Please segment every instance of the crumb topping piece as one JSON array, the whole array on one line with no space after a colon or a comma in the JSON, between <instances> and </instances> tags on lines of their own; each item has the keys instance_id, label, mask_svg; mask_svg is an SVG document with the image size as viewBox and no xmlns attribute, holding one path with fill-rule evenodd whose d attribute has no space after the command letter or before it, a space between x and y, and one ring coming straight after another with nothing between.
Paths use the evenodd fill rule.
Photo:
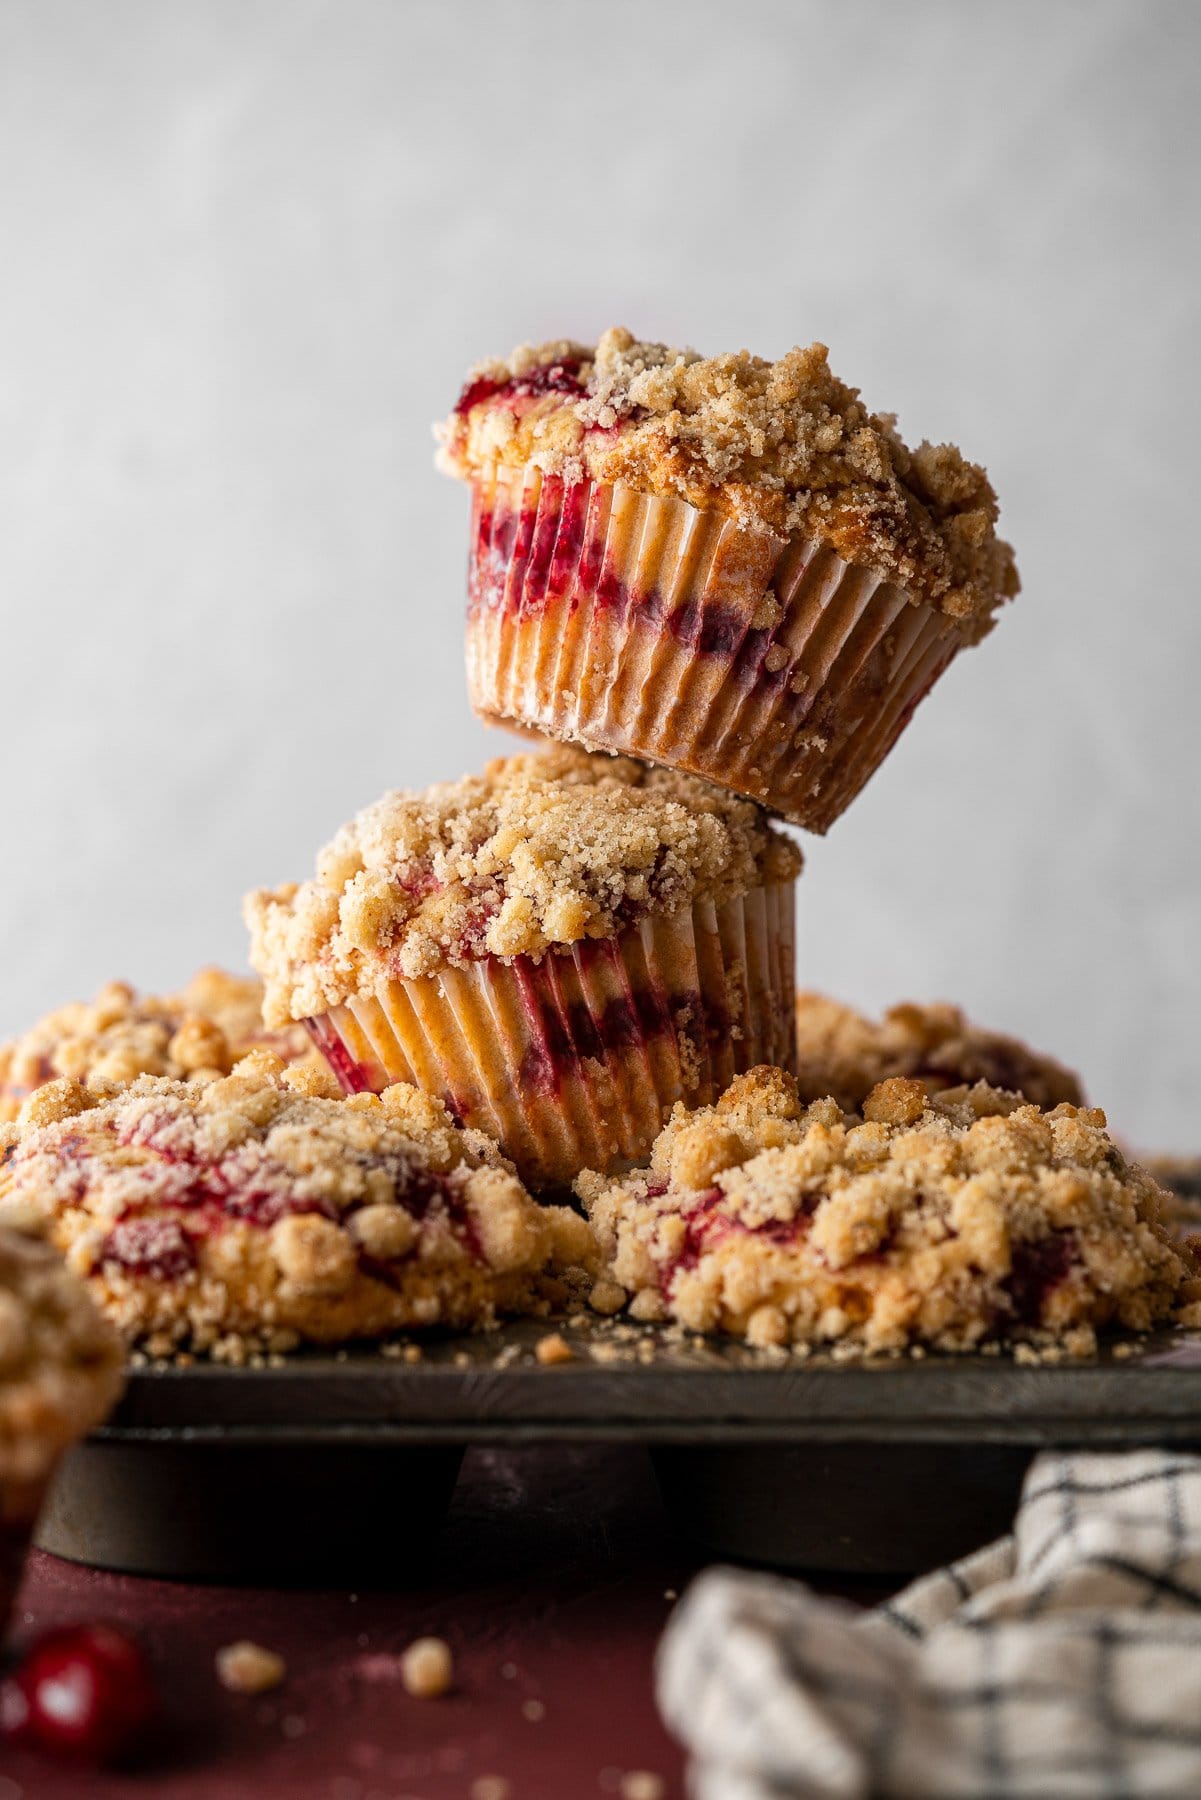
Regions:
<instances>
[{"instance_id":1,"label":"crumb topping piece","mask_svg":"<svg viewBox=\"0 0 1201 1800\"><path fill-rule=\"evenodd\" d=\"M931 1094L922 1082L895 1076L872 1089L860 1114L845 1115L832 1098L804 1106L791 1075L761 1067L737 1079L715 1106L690 1112L679 1105L654 1146L650 1167L615 1182L586 1174L578 1184L613 1281L635 1297L637 1317L671 1316L692 1330L733 1332L759 1344L856 1342L872 1350L895 1351L917 1343L960 1351L997 1338L1061 1343L1077 1353L1093 1348L1095 1327L1111 1324L1142 1330L1196 1305L1201 1296L1197 1261L1171 1239L1162 1217L1163 1195L1148 1172L1127 1161L1106 1133L1104 1113L1064 1105L1047 1112L982 1084Z\"/></svg>"},{"instance_id":2,"label":"crumb topping piece","mask_svg":"<svg viewBox=\"0 0 1201 1800\"><path fill-rule=\"evenodd\" d=\"M406 1084L347 1100L312 1096L278 1058L257 1050L225 1077L199 1087L146 1076L107 1099L65 1078L32 1095L18 1125L0 1126L0 1223L12 1208L33 1210L126 1336L162 1353L184 1344L238 1361L249 1346L286 1350L302 1338L326 1343L432 1324L486 1325L498 1311L539 1311L567 1297L566 1272L592 1258L592 1240L585 1222L568 1209L537 1206L490 1139L457 1126L440 1103Z\"/></svg>"},{"instance_id":3,"label":"crumb topping piece","mask_svg":"<svg viewBox=\"0 0 1201 1800\"><path fill-rule=\"evenodd\" d=\"M904 446L892 415L869 413L858 393L831 374L826 345L799 346L774 363L742 351L713 357L637 339L615 327L594 348L566 341L521 347L507 359L485 362L474 370L451 417L439 428L441 467L468 479L494 465L533 465L568 482L623 483L641 492L673 493L698 508L716 508L751 528L819 536L849 563L864 565L956 618L985 617L1019 588L1011 547L996 537L997 500L986 474L951 445Z\"/></svg>"},{"instance_id":4,"label":"crumb topping piece","mask_svg":"<svg viewBox=\"0 0 1201 1800\"><path fill-rule=\"evenodd\" d=\"M197 972L180 992L164 996L140 995L125 982L108 982L90 1002L72 1002L48 1014L17 1039L0 1046L0 1119L15 1119L25 1098L43 1084L65 1075L97 1089L126 1084L145 1074L201 1083L225 1074L253 1047L268 1048L289 1062L306 1060L316 1069L316 1058L306 1033L293 1025L272 1032L262 1021L262 983L209 966Z\"/></svg>"},{"instance_id":5,"label":"crumb topping piece","mask_svg":"<svg viewBox=\"0 0 1201 1800\"><path fill-rule=\"evenodd\" d=\"M647 913L671 913L705 896L719 903L760 885L794 878L801 856L753 804L686 775L557 744L543 751L495 760L481 774L416 793L394 791L360 813L320 855L315 880L250 895L244 907L252 938L251 961L266 980L265 1015L273 1026L319 1014L349 997L486 956L539 958L555 947L615 935Z\"/></svg>"},{"instance_id":6,"label":"crumb topping piece","mask_svg":"<svg viewBox=\"0 0 1201 1800\"><path fill-rule=\"evenodd\" d=\"M124 1348L119 1337L43 1235L40 1219L32 1208L13 1207L0 1227L0 1483L36 1483L48 1476L62 1451L104 1419L120 1394Z\"/></svg>"},{"instance_id":7,"label":"crumb topping piece","mask_svg":"<svg viewBox=\"0 0 1201 1800\"><path fill-rule=\"evenodd\" d=\"M407 1647L401 1658L401 1675L406 1691L414 1697L425 1698L440 1697L449 1691L454 1682L454 1662L450 1646L442 1639L435 1637L424 1637L416 1640Z\"/></svg>"},{"instance_id":8,"label":"crumb topping piece","mask_svg":"<svg viewBox=\"0 0 1201 1800\"><path fill-rule=\"evenodd\" d=\"M923 1004L908 1002L891 1007L878 1022L825 995L805 990L797 995L798 1086L801 1098L808 1102L830 1096L848 1111L859 1111L871 1090L880 1082L898 1076L920 1079L931 1093L981 1081L991 1088L1019 1094L1046 1110L1062 1103L1084 1104L1078 1077L1067 1068L1016 1039L971 1025L959 1008L947 1003Z\"/></svg>"},{"instance_id":9,"label":"crumb topping piece","mask_svg":"<svg viewBox=\"0 0 1201 1800\"><path fill-rule=\"evenodd\" d=\"M218 1649L215 1656L216 1672L221 1685L231 1692L255 1695L272 1690L281 1684L286 1674L286 1663L282 1656L249 1640L240 1640Z\"/></svg>"}]
</instances>

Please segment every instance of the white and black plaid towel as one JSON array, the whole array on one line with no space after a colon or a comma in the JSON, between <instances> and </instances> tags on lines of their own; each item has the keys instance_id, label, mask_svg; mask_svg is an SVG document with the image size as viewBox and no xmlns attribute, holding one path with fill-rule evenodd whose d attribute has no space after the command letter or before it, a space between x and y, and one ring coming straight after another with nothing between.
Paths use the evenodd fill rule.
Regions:
<instances>
[{"instance_id":1,"label":"white and black plaid towel","mask_svg":"<svg viewBox=\"0 0 1201 1800\"><path fill-rule=\"evenodd\" d=\"M872 1613L859 1613L781 1578L720 1568L705 1572L685 1595L659 1648L658 1691L665 1719L692 1754L691 1783L696 1800L852 1800L872 1796L1136 1800L1201 1796L1201 1458L1156 1450L1115 1455L1043 1454L1030 1465L1013 1535L919 1581Z\"/></svg>"}]
</instances>

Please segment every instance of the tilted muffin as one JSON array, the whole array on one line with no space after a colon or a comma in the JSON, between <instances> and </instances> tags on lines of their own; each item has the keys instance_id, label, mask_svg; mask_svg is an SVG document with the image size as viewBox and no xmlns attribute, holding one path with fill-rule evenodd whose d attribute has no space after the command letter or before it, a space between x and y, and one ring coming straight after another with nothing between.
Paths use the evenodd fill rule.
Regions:
<instances>
[{"instance_id":1,"label":"tilted muffin","mask_svg":"<svg viewBox=\"0 0 1201 1800\"><path fill-rule=\"evenodd\" d=\"M1201 1318L1201 1286L1194 1257L1173 1242L1160 1213L1164 1196L1146 1171L1127 1161L1106 1134L1104 1113L1062 1105L1048 1112L982 1085L931 1095L921 1082L895 1078L872 1090L861 1117L844 1116L833 1099L803 1106L793 1079L776 1069L757 1069L736 1080L713 1108L676 1111L655 1145L649 1167L614 1183L588 1175L578 1184L613 1279L632 1294L637 1317L677 1319L691 1329L739 1334L760 1345L853 1343L878 1352L922 1344L959 1352L996 1339L1060 1342L1078 1354L1093 1348L1095 1328L1109 1324L1143 1330L1190 1306L1192 1323Z\"/></svg>"},{"instance_id":2,"label":"tilted muffin","mask_svg":"<svg viewBox=\"0 0 1201 1800\"><path fill-rule=\"evenodd\" d=\"M69 1273L57 1252L44 1240L36 1213L15 1206L0 1229L0 1630L2 1634L37 1513L63 1452L105 1418L121 1392L124 1349L117 1332L99 1314L81 1283Z\"/></svg>"},{"instance_id":3,"label":"tilted muffin","mask_svg":"<svg viewBox=\"0 0 1201 1800\"><path fill-rule=\"evenodd\" d=\"M25 1098L43 1084L65 1075L92 1086L125 1084L144 1074L203 1081L227 1073L252 1047L267 1047L288 1062L315 1061L312 1045L303 1029L294 1025L271 1031L262 1022L262 983L211 967L198 971L180 992L164 996L140 995L125 982L108 982L90 1002L72 1002L48 1014L20 1037L0 1046L0 1119L15 1119Z\"/></svg>"},{"instance_id":4,"label":"tilted muffin","mask_svg":"<svg viewBox=\"0 0 1201 1800\"><path fill-rule=\"evenodd\" d=\"M747 795L814 831L826 831L871 776L925 694L960 649L984 637L1000 604L1019 589L1010 548L996 537L997 500L984 472L949 445L905 448L890 416L872 414L830 370L824 345L792 350L775 364L744 352L710 358L644 341L615 328L593 348L561 340L478 366L443 428L440 464L474 489L466 655L471 701L480 715L689 771Z\"/></svg>"},{"instance_id":5,"label":"tilted muffin","mask_svg":"<svg viewBox=\"0 0 1201 1800\"><path fill-rule=\"evenodd\" d=\"M878 1022L825 995L804 990L797 995L797 1078L800 1097L807 1102L830 1096L847 1110L858 1111L875 1085L894 1076L921 1080L930 1092L981 1082L995 1089L1017 1093L1045 1110L1062 1103L1083 1105L1083 1094L1076 1074L1016 1039L972 1025L958 1007L945 1003L923 1004L908 1002L891 1007Z\"/></svg>"},{"instance_id":6,"label":"tilted muffin","mask_svg":"<svg viewBox=\"0 0 1201 1800\"><path fill-rule=\"evenodd\" d=\"M298 1341L339 1342L429 1325L465 1327L491 1323L497 1313L536 1311L566 1298L565 1275L589 1259L592 1238L584 1221L567 1209L537 1206L489 1139L455 1126L438 1102L406 1085L345 1100L304 1093L305 1079L265 1051L255 1051L228 1076L200 1086L145 1076L106 1099L67 1079L47 1085L26 1102L19 1124L0 1126L0 1224L10 1207L34 1208L106 1313L128 1337L160 1353L182 1345L237 1360L251 1347L289 1348Z\"/></svg>"},{"instance_id":7,"label":"tilted muffin","mask_svg":"<svg viewBox=\"0 0 1201 1800\"><path fill-rule=\"evenodd\" d=\"M794 883L800 856L753 805L689 777L563 746L492 762L482 774L417 793L393 792L358 815L319 857L316 880L248 898L252 963L266 979L265 1016L272 1026L303 1019L349 1092L410 1080L441 1098L460 1121L496 1137L526 1180L539 1186L571 1182L582 1167L609 1168L644 1154L674 1102L712 1100L735 1073L765 1059L790 1065L793 1053Z\"/></svg>"}]
</instances>

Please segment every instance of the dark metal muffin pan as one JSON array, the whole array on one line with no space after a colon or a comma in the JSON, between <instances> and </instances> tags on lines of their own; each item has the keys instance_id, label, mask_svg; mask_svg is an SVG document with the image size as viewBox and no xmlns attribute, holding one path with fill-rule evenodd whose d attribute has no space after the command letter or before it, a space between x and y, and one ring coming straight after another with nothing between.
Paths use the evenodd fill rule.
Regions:
<instances>
[{"instance_id":1,"label":"dark metal muffin pan","mask_svg":"<svg viewBox=\"0 0 1201 1800\"><path fill-rule=\"evenodd\" d=\"M1031 1365L996 1356L906 1358L859 1362L769 1356L718 1340L679 1342L652 1328L621 1333L582 1318L561 1326L578 1353L569 1364L539 1366L531 1352L550 1326L526 1320L485 1335L430 1343L415 1364L366 1350L294 1356L276 1367L157 1366L135 1369L115 1418L68 1458L39 1527L40 1546L68 1558L132 1572L256 1581L409 1580L446 1511L464 1446L615 1442L646 1445L676 1528L714 1554L796 1569L901 1574L962 1553L1006 1528L1029 1457L1042 1446L1201 1445L1201 1339L1165 1334L1083 1362Z\"/></svg>"}]
</instances>

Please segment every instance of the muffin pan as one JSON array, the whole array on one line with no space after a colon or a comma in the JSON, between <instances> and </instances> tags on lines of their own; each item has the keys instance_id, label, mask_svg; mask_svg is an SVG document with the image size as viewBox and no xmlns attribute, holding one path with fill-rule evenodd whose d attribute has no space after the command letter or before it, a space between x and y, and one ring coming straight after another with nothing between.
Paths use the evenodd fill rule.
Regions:
<instances>
[{"instance_id":1,"label":"muffin pan","mask_svg":"<svg viewBox=\"0 0 1201 1800\"><path fill-rule=\"evenodd\" d=\"M277 1367L157 1366L135 1369L118 1413L68 1458L40 1523L40 1547L74 1560L155 1575L312 1583L360 1577L403 1584L418 1575L450 1499L464 1446L618 1442L646 1445L676 1529L712 1554L789 1568L876 1574L909 1572L964 1553L1006 1528L1029 1456L1050 1445L1108 1448L1167 1443L1201 1447L1201 1337L1165 1333L1082 1362L1023 1364L995 1356L909 1358L854 1362L769 1356L731 1341L673 1339L659 1329L611 1325L588 1316L561 1325L576 1357L557 1366L540 1366L532 1353L548 1324L518 1321L490 1334L431 1342L414 1364L369 1349L293 1356Z\"/></svg>"}]
</instances>

